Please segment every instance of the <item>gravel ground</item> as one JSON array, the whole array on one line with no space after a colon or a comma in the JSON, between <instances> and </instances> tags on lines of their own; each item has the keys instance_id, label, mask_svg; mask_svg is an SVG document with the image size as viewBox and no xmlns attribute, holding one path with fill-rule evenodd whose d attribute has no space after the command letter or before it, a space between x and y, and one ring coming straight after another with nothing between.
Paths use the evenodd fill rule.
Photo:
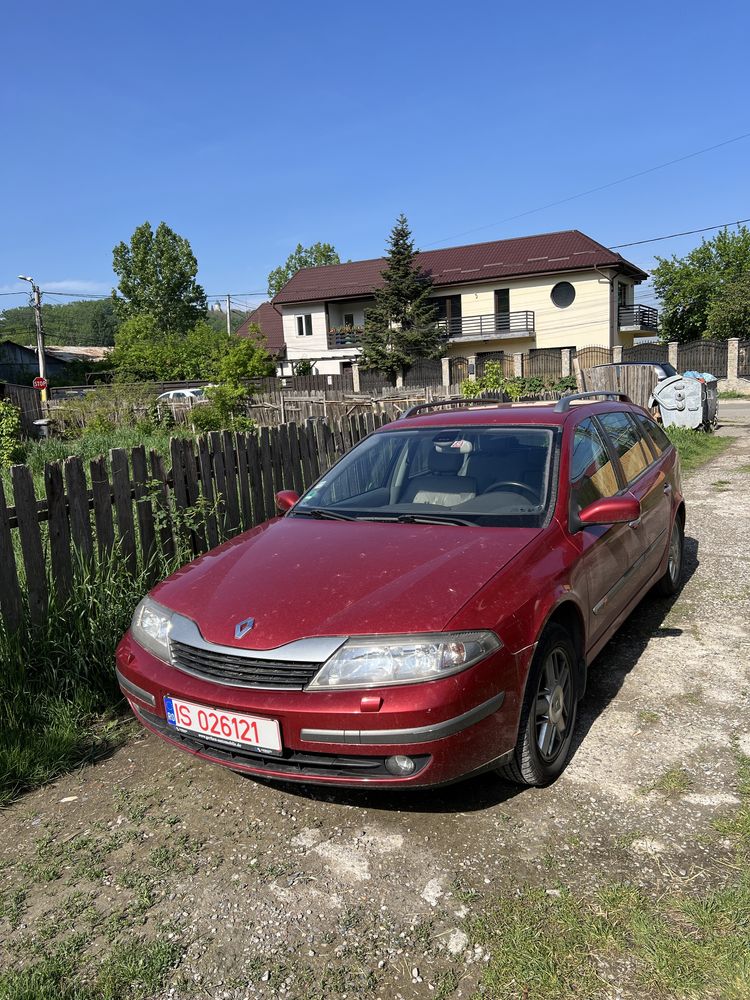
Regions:
<instances>
[{"instance_id":1,"label":"gravel ground","mask_svg":"<svg viewBox=\"0 0 750 1000\"><path fill-rule=\"evenodd\" d=\"M340 997L471 997L480 981L487 956L470 939L467 920L491 904L492 898L526 884L575 886L582 894L608 878L624 879L657 894L665 888L697 893L729 876L730 844L706 835L714 818L738 803L732 737L750 754L747 720L750 635L750 559L747 553L750 428L735 426L733 446L687 481L686 584L675 602L646 598L596 662L578 723L574 756L564 775L550 788L520 791L489 775L441 791L394 795L332 792L256 782L181 755L150 736L139 735L108 759L22 799L3 814L0 825L1 965L19 967L75 930L84 933L86 954L101 957L130 933L170 939L184 950L161 998Z\"/></svg>"}]
</instances>

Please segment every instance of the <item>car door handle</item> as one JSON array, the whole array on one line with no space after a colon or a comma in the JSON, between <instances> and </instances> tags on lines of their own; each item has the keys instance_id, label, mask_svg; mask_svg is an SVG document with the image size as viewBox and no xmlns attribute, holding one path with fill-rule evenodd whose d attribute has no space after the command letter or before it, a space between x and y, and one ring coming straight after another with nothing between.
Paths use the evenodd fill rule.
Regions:
<instances>
[{"instance_id":1,"label":"car door handle","mask_svg":"<svg viewBox=\"0 0 750 1000\"><path fill-rule=\"evenodd\" d=\"M636 529L640 527L642 519L641 516L635 520L628 523L628 526L632 529Z\"/></svg>"}]
</instances>

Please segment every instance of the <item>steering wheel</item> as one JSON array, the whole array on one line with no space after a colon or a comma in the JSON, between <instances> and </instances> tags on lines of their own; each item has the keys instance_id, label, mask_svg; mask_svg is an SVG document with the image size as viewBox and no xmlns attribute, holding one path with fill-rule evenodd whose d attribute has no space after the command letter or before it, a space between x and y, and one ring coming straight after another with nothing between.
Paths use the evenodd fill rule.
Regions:
<instances>
[{"instance_id":1,"label":"steering wheel","mask_svg":"<svg viewBox=\"0 0 750 1000\"><path fill-rule=\"evenodd\" d=\"M510 487L515 491L520 491L526 495L535 505L539 503L539 497L534 489L523 483L515 481L497 481L486 488L483 492L483 494L494 492L506 487Z\"/></svg>"}]
</instances>

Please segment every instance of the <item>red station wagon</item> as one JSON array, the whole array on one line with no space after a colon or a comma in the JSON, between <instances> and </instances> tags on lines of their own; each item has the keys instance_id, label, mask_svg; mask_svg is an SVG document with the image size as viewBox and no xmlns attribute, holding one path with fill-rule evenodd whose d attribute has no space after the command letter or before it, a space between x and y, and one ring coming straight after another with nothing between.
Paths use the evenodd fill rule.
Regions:
<instances>
[{"instance_id":1,"label":"red station wagon","mask_svg":"<svg viewBox=\"0 0 750 1000\"><path fill-rule=\"evenodd\" d=\"M619 394L588 393L541 405L425 404L366 437L301 497L285 491L276 500L284 514L233 539L170 575L142 601L117 652L118 681L141 724L176 747L241 772L280 780L374 787L434 786L492 769L521 784L544 785L558 777L569 755L578 702L584 694L588 666L650 587L665 595L676 592L681 574L685 513L677 454L663 430L641 409Z\"/></svg>"}]
</instances>

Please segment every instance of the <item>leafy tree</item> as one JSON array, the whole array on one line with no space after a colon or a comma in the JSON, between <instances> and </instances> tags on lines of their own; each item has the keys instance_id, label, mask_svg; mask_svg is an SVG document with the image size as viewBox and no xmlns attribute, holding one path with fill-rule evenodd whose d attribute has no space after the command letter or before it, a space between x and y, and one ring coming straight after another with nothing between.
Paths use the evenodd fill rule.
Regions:
<instances>
[{"instance_id":1,"label":"leafy tree","mask_svg":"<svg viewBox=\"0 0 750 1000\"><path fill-rule=\"evenodd\" d=\"M220 360L218 371L219 379L223 382L235 384L255 378L272 377L277 373L275 363L266 349L266 343L257 324L253 324L251 328L253 336L234 339L226 354Z\"/></svg>"},{"instance_id":2,"label":"leafy tree","mask_svg":"<svg viewBox=\"0 0 750 1000\"><path fill-rule=\"evenodd\" d=\"M428 276L421 272L416 261L416 253L406 217L402 213L394 226L389 237L386 267L382 273L384 287L375 291L375 303L366 311L364 328L360 336L361 356L360 364L363 368L377 369L395 378L400 372L403 376L418 359L440 357L444 351L444 339L437 326L437 307L430 299L432 283Z\"/></svg>"},{"instance_id":3,"label":"leafy tree","mask_svg":"<svg viewBox=\"0 0 750 1000\"><path fill-rule=\"evenodd\" d=\"M709 311L707 323L709 337L717 339L727 339L731 337L738 337L742 338L750 336L750 269L722 287L721 293L713 302Z\"/></svg>"},{"instance_id":4,"label":"leafy tree","mask_svg":"<svg viewBox=\"0 0 750 1000\"><path fill-rule=\"evenodd\" d=\"M733 295L735 302L738 291L733 286L742 276L750 272L750 230L743 226L737 232L721 231L711 240L705 240L684 257L656 258L659 262L653 273L654 288L662 302L661 314L663 339L686 342L708 335L727 337L733 335L725 322L710 328L709 317L725 294Z\"/></svg>"},{"instance_id":5,"label":"leafy tree","mask_svg":"<svg viewBox=\"0 0 750 1000\"><path fill-rule=\"evenodd\" d=\"M164 333L184 334L205 317L207 305L205 291L196 280L197 262L187 239L178 235L163 222L153 231L149 222L145 222L134 231L129 244L122 242L113 249L113 268L119 279L120 297L113 290L113 297L119 316L124 319L144 315L152 317L158 329Z\"/></svg>"},{"instance_id":6,"label":"leafy tree","mask_svg":"<svg viewBox=\"0 0 750 1000\"><path fill-rule=\"evenodd\" d=\"M127 319L119 330L110 363L115 372L115 381L123 382L201 380L237 382L246 379L275 373L274 364L260 339L241 339L231 337L223 330L216 330L204 321L200 321L183 335L175 333L162 334L152 316L142 315Z\"/></svg>"},{"instance_id":7,"label":"leafy tree","mask_svg":"<svg viewBox=\"0 0 750 1000\"><path fill-rule=\"evenodd\" d=\"M317 242L306 248L298 244L294 252L290 254L285 263L271 271L268 276L268 295L272 297L277 294L286 282L298 271L304 268L335 264L341 263L340 258L333 245L327 243Z\"/></svg>"}]
</instances>

